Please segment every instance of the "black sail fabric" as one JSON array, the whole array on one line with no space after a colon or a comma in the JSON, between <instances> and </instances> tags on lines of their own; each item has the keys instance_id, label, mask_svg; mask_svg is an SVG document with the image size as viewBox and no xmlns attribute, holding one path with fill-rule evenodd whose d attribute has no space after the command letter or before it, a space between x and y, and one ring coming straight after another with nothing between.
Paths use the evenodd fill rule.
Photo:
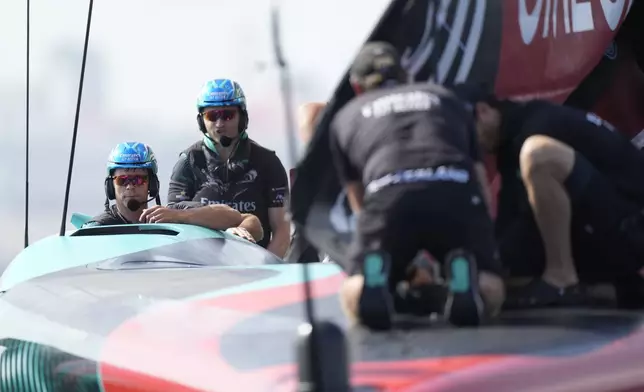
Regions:
<instances>
[{"instance_id":1,"label":"black sail fabric","mask_svg":"<svg viewBox=\"0 0 644 392\"><path fill-rule=\"evenodd\" d=\"M386 41L394 45L402 56L402 64L409 74L409 81L431 81L441 84L448 84L471 81L493 83L495 79L501 42L502 2L487 0L392 0L366 41ZM354 221L332 164L329 143L329 125L334 116L355 95L350 85L347 70L326 107L319 117L314 134L305 155L296 168L296 178L293 184L290 205L293 221L310 243L339 262L345 259L354 227Z\"/></svg>"}]
</instances>

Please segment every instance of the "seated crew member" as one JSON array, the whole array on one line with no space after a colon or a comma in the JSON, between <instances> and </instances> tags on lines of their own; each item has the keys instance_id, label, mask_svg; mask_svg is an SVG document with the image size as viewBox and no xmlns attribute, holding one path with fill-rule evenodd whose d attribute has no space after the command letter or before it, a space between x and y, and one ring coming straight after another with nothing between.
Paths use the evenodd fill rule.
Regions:
<instances>
[{"instance_id":1,"label":"seated crew member","mask_svg":"<svg viewBox=\"0 0 644 392\"><path fill-rule=\"evenodd\" d=\"M152 149L143 143L129 142L119 144L112 150L108 159L107 169L108 175L105 181L106 200L104 213L87 222L83 227L137 223L180 223L197 225L216 230L225 230L253 242L261 240L263 234L259 220L253 215L242 216L239 212L225 205L202 206L199 204L182 206L183 209L170 208L161 206L158 194L159 188L157 173L157 162ZM148 202L156 198L157 205L147 209ZM115 204L109 206L109 200L115 200Z\"/></svg>"},{"instance_id":2,"label":"seated crew member","mask_svg":"<svg viewBox=\"0 0 644 392\"><path fill-rule=\"evenodd\" d=\"M454 89L461 98L470 102L474 109L481 146L487 151L497 155L497 165L501 178L497 223L497 234L502 262L508 267L512 276L542 276L512 293L508 291L507 306L516 307L580 304L586 301L578 282L600 282L608 280L615 283L618 299L622 306L643 306L644 295L633 299L633 293L642 292L644 257L643 240L644 226L640 212L644 206L644 155L625 137L595 114L541 100L535 100L522 103L498 99L482 86L459 85Z\"/></svg>"},{"instance_id":3,"label":"seated crew member","mask_svg":"<svg viewBox=\"0 0 644 392\"><path fill-rule=\"evenodd\" d=\"M258 243L282 259L290 243L290 220L286 214L285 199L288 194L288 177L284 167L274 151L264 148L249 138L246 130L248 125L248 114L244 92L238 83L229 79L216 79L205 83L198 98L197 107L197 122L203 138L182 152L178 161L174 166L169 186L168 205L196 202L206 205L211 204L223 204L228 205L242 213L250 213L258 217L262 225L264 236Z\"/></svg>"},{"instance_id":4,"label":"seated crew member","mask_svg":"<svg viewBox=\"0 0 644 392\"><path fill-rule=\"evenodd\" d=\"M393 294L398 283L405 280L407 269L419 250L426 250L443 262L448 292L443 315L454 325L477 325L485 314L496 315L503 301L504 291L500 263L496 258L492 221L487 208L489 194L473 121L468 116L465 105L446 89L432 84L405 84L407 77L400 63L400 56L392 45L382 42L372 42L365 45L357 57L350 71L350 81L357 95L337 113L331 124L331 149L340 180L344 185L352 209L357 215L357 225L354 239L355 253L345 267L349 276L342 287L341 298L343 307L350 317L371 328L386 329L391 327Z\"/></svg>"}]
</instances>

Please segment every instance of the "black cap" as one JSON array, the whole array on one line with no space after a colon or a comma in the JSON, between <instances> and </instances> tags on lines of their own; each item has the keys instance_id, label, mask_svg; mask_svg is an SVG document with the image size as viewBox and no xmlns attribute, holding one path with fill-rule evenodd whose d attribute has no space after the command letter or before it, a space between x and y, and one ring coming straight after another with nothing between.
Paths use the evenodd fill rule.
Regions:
<instances>
[{"instance_id":1,"label":"black cap","mask_svg":"<svg viewBox=\"0 0 644 392\"><path fill-rule=\"evenodd\" d=\"M370 77L380 75L382 80L398 77L402 68L400 62L400 56L397 50L392 44L382 41L373 41L365 44L360 51L354 61L351 67L350 72L351 77L361 83Z\"/></svg>"}]
</instances>

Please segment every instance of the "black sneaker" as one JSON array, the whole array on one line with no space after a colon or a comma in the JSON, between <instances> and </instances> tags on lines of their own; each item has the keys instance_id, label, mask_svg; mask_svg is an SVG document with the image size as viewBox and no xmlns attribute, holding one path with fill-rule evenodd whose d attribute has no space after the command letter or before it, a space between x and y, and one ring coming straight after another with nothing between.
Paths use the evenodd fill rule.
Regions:
<instances>
[{"instance_id":1,"label":"black sneaker","mask_svg":"<svg viewBox=\"0 0 644 392\"><path fill-rule=\"evenodd\" d=\"M358 311L358 315L363 325L371 329L382 330L390 329L392 325L393 311L393 297L389 290L389 276L391 268L391 260L389 255L384 252L368 252L364 254L362 269L364 280L364 286L359 300Z\"/></svg>"},{"instance_id":2,"label":"black sneaker","mask_svg":"<svg viewBox=\"0 0 644 392\"><path fill-rule=\"evenodd\" d=\"M537 308L560 307L566 307L587 306L591 303L584 287L579 284L574 284L564 288L560 288L552 285L546 282L541 278L536 278L526 285L515 288L511 288L507 290L507 297L503 305L503 310L511 310Z\"/></svg>"},{"instance_id":3,"label":"black sneaker","mask_svg":"<svg viewBox=\"0 0 644 392\"><path fill-rule=\"evenodd\" d=\"M456 326L478 326L482 318L485 307L479 291L478 282L478 272L474 256L463 250L458 249L450 252L446 257L445 264L445 277L448 290L447 298L445 305L444 318L452 324Z\"/></svg>"}]
</instances>

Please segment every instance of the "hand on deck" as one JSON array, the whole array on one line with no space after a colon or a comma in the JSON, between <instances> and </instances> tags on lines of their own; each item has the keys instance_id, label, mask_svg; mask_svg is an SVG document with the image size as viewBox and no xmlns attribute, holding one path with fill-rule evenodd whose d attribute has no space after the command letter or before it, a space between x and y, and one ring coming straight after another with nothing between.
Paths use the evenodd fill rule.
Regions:
<instances>
[{"instance_id":1,"label":"hand on deck","mask_svg":"<svg viewBox=\"0 0 644 392\"><path fill-rule=\"evenodd\" d=\"M144 210L143 211L139 219L140 222L145 223L181 223L179 217L180 219L181 210L172 209L162 206L156 205Z\"/></svg>"},{"instance_id":2,"label":"hand on deck","mask_svg":"<svg viewBox=\"0 0 644 392\"><path fill-rule=\"evenodd\" d=\"M253 237L245 228L239 227L234 227L226 230L226 233L227 232L245 239L251 242L256 243L255 239Z\"/></svg>"}]
</instances>

